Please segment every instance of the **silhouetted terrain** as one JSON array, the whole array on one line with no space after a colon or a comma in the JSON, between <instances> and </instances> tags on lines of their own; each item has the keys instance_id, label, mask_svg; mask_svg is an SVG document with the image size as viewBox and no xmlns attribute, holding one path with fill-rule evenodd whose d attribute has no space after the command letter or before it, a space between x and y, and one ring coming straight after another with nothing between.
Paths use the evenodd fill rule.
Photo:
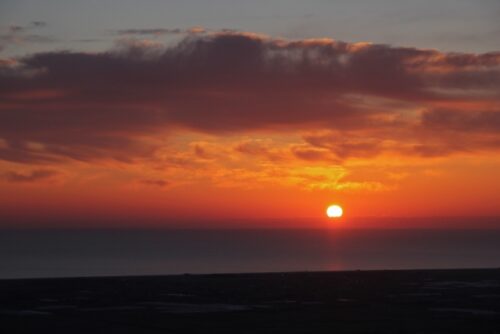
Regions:
<instances>
[{"instance_id":1,"label":"silhouetted terrain","mask_svg":"<svg viewBox=\"0 0 500 334\"><path fill-rule=\"evenodd\" d=\"M477 269L470 270L363 271L250 274L187 275L171 276L5 280L0 281L0 333L335 333L500 333L500 269Z\"/></svg>"}]
</instances>

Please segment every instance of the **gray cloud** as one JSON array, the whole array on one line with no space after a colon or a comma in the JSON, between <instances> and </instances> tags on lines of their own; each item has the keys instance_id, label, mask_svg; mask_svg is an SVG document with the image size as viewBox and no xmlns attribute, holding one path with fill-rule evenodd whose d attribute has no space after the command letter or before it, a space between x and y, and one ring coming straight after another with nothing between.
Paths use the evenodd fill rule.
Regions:
<instances>
[{"instance_id":1,"label":"gray cloud","mask_svg":"<svg viewBox=\"0 0 500 334\"><path fill-rule=\"evenodd\" d=\"M154 28L132 29L125 29L117 30L117 34L122 35L157 35L155 36L164 35L192 34L205 33L206 29L199 27L195 27L190 29L170 28Z\"/></svg>"},{"instance_id":2,"label":"gray cloud","mask_svg":"<svg viewBox=\"0 0 500 334\"><path fill-rule=\"evenodd\" d=\"M10 45L15 44L42 43L48 43L56 41L54 38L48 36L37 34L32 31L45 27L47 23L40 21L34 21L27 25L23 26L19 25L12 25L8 27L6 32L0 35L0 51Z\"/></svg>"},{"instance_id":3,"label":"gray cloud","mask_svg":"<svg viewBox=\"0 0 500 334\"><path fill-rule=\"evenodd\" d=\"M215 33L187 36L177 44L164 49L143 44L130 45L106 52L92 53L62 51L34 54L17 60L16 64L0 64L0 137L6 144L0 147L0 158L5 160L42 163L67 159L83 160L110 159L129 162L155 154L156 146L141 139L174 129L183 128L215 134L261 130L286 131L328 129L340 134L335 137L306 139L311 145L328 149L340 158L355 156L371 157L383 151L379 141L388 139L423 145L420 141L429 137L429 131L440 135L439 127L467 130L470 136L478 137L476 149L482 143L485 132L491 133L498 122L498 110L472 116L459 110L449 110L450 115L426 106L431 102L498 101L500 53L476 54L449 54L436 51L371 44L353 44L329 40L282 40L252 34L224 31ZM399 101L429 109L421 118L409 121L403 110L387 109L379 105L370 106L356 101L351 96ZM314 152L297 152L299 156L314 159ZM486 147L495 147L490 139Z\"/></svg>"}]
</instances>

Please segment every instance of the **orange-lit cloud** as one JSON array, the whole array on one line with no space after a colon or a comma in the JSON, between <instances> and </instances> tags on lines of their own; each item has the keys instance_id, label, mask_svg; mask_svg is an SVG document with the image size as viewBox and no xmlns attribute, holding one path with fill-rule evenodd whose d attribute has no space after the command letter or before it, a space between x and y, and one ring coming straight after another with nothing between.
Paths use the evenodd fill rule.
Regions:
<instances>
[{"instance_id":1,"label":"orange-lit cloud","mask_svg":"<svg viewBox=\"0 0 500 334\"><path fill-rule=\"evenodd\" d=\"M3 65L0 78L1 98L1 136L9 145L1 151L2 159L34 161L53 160L64 157L80 159L132 156L151 153L154 148L138 145L137 137L181 127L212 133L237 132L260 129L286 130L323 128L339 131L384 131L391 134L394 128L427 133L450 122L451 130L466 128L470 134L480 134L496 127L499 110L478 110L471 116L459 111L461 100L498 101L500 54L445 54L435 51L370 44L357 45L330 40L287 41L239 33L220 33L212 35L190 36L173 46L151 53L148 45L133 45L110 52L93 54L70 52L56 52L34 55L21 59L13 66ZM380 133L373 138L346 139L333 150L342 157L352 153L375 154L380 148L380 140L392 136ZM385 109L384 101L370 106L349 97L355 94L367 98L382 98L389 102L400 101L412 104L411 108ZM445 111L434 108L435 104L443 101L457 101L457 110ZM39 142L45 149L36 152L26 147L26 141ZM483 143L485 148L496 148L494 140ZM416 134L409 134L404 140L420 140ZM412 117L411 111L421 109L421 113Z\"/></svg>"},{"instance_id":2,"label":"orange-lit cloud","mask_svg":"<svg viewBox=\"0 0 500 334\"><path fill-rule=\"evenodd\" d=\"M424 171L435 170L436 159L461 159L470 155L486 159L500 150L500 53L469 54L364 43L349 43L328 39L284 40L247 32L194 30L131 29L118 32L124 35L182 34L182 39L168 47L156 41L122 40L110 51L96 53L61 51L33 54L18 59L0 61L0 166L5 183L33 182L51 177L50 170L65 170L66 182L76 189L83 183L118 189L122 185L164 193L179 191L182 187L248 189L263 187L299 188L303 191L346 193L398 192L401 187L416 187L410 175L427 175ZM14 171L21 166L30 171L21 173Z\"/></svg>"},{"instance_id":3,"label":"orange-lit cloud","mask_svg":"<svg viewBox=\"0 0 500 334\"><path fill-rule=\"evenodd\" d=\"M44 180L49 179L59 174L57 171L46 169L38 169L26 174L13 171L6 172L4 176L8 182L19 183L29 183L36 182L40 180Z\"/></svg>"}]
</instances>

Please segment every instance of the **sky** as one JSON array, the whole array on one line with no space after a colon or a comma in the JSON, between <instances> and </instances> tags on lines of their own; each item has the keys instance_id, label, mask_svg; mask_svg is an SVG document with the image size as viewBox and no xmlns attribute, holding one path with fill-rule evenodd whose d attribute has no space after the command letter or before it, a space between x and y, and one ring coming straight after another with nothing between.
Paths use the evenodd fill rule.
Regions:
<instances>
[{"instance_id":1,"label":"sky","mask_svg":"<svg viewBox=\"0 0 500 334\"><path fill-rule=\"evenodd\" d=\"M456 0L418 1L377 0L373 1L282 0L266 1L219 0L213 1L42 1L3 0L0 5L0 226L193 226L214 227L223 221L234 227L257 227L278 224L282 227L308 227L315 218L324 224L325 208L333 202L344 206L345 221L363 218L406 217L418 226L428 227L416 217L500 217L500 51L500 2L495 0L463 1ZM477 218L449 226L479 227ZM368 227L385 226L377 218Z\"/></svg>"}]
</instances>

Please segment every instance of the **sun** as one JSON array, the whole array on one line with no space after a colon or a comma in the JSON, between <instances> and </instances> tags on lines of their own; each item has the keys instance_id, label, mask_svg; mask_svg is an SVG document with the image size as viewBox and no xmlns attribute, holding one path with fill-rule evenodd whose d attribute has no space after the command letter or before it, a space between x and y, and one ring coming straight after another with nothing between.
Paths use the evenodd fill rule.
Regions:
<instances>
[{"instance_id":1,"label":"sun","mask_svg":"<svg viewBox=\"0 0 500 334\"><path fill-rule=\"evenodd\" d=\"M342 217L343 213L343 210L341 206L337 205L329 205L326 211L326 215L330 218L338 218Z\"/></svg>"}]
</instances>

